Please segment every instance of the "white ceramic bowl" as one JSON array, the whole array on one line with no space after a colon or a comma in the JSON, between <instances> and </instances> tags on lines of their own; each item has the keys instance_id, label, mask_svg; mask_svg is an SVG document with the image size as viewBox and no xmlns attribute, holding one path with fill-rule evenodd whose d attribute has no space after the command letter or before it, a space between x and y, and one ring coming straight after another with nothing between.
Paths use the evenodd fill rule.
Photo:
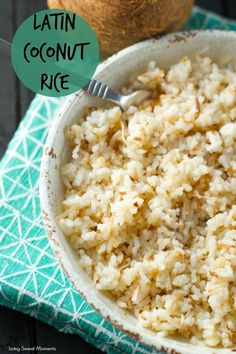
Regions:
<instances>
[{"instance_id":1,"label":"white ceramic bowl","mask_svg":"<svg viewBox=\"0 0 236 354\"><path fill-rule=\"evenodd\" d=\"M86 107L103 105L102 101L80 91L70 96L61 107L48 136L42 159L40 182L40 191L42 211L46 229L54 251L64 270L76 288L97 311L105 318L117 327L140 341L157 349L171 353L194 354L232 353L233 349L214 349L205 347L202 343L196 344L191 344L187 341L158 336L154 333L139 326L136 319L119 308L113 300L105 296L94 287L91 280L79 264L78 257L55 222L55 216L61 212L61 203L63 199L63 187L59 168L67 159L69 155L69 146L65 140L64 131L66 126L72 125L83 112ZM221 59L230 55L233 59L236 52L236 33L229 31L209 31L189 32L172 34L158 39L153 39L142 42L125 49L110 58L100 65L94 77L114 88L118 89L127 83L127 79L140 71L150 60L156 60L159 66L166 68L175 63L185 54L191 57L204 49L206 54L215 59Z\"/></svg>"}]
</instances>

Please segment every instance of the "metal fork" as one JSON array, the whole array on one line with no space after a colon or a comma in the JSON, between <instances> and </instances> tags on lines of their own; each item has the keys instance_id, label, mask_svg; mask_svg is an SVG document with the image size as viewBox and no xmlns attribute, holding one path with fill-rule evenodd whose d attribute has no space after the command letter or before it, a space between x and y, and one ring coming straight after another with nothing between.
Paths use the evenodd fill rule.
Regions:
<instances>
[{"instance_id":1,"label":"metal fork","mask_svg":"<svg viewBox=\"0 0 236 354\"><path fill-rule=\"evenodd\" d=\"M139 90L127 95L121 95L115 92L109 87L107 85L100 82L94 79L91 79L88 84L84 87L83 88L85 91L94 96L102 98L117 104L124 110L125 110L131 105L136 105L140 104L143 100L151 96L151 92L147 90Z\"/></svg>"}]
</instances>

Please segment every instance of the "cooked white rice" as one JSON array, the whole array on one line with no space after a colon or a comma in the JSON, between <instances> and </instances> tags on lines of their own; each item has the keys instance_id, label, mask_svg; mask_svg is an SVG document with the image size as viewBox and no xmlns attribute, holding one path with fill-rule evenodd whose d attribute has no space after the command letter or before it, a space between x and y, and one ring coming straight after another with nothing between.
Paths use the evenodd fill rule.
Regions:
<instances>
[{"instance_id":1,"label":"cooked white rice","mask_svg":"<svg viewBox=\"0 0 236 354\"><path fill-rule=\"evenodd\" d=\"M88 272L98 289L108 291L114 295L120 307L130 310L138 319L141 325L154 331L170 335L181 335L194 341L201 340L207 345L230 347L236 343L236 204L236 73L230 65L219 66L209 58L199 56L193 61L186 57L165 72L150 62L147 72L139 77L128 89L132 91L140 82L153 90L153 98L139 107L132 106L123 114L118 106L106 109L96 109L68 130L67 137L72 146L71 161L62 167L62 174L66 188L63 213L57 218L60 226L79 255L82 267Z\"/></svg>"}]
</instances>

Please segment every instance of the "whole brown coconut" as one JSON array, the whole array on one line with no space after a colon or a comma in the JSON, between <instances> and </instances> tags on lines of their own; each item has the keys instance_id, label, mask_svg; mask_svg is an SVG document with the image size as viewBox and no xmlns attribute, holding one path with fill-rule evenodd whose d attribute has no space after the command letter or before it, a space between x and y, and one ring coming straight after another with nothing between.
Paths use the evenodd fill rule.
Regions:
<instances>
[{"instance_id":1,"label":"whole brown coconut","mask_svg":"<svg viewBox=\"0 0 236 354\"><path fill-rule=\"evenodd\" d=\"M161 34L178 30L187 19L190 14L194 0L48 0L48 6L51 8L59 8L71 11L82 16L91 26L97 34L99 40L101 53L103 58L107 57L116 52L136 42Z\"/></svg>"}]
</instances>

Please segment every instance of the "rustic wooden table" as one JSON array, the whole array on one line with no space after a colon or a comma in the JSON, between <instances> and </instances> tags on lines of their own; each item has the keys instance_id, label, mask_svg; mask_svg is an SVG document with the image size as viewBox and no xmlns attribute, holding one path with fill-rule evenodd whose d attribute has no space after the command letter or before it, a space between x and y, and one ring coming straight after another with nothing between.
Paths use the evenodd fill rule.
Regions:
<instances>
[{"instance_id":1,"label":"rustic wooden table","mask_svg":"<svg viewBox=\"0 0 236 354\"><path fill-rule=\"evenodd\" d=\"M53 328L34 319L12 310L0 306L0 354L5 354L9 352L8 346L19 346L36 347L37 345L46 346L55 346L58 354L70 354L72 353L85 354L102 353L78 337L80 336L63 334L58 332ZM11 63L7 57L0 56L0 158L5 150L7 145L18 125L34 95L34 94L21 85L12 70ZM0 37L10 41L18 25L26 18L33 13L46 7L46 0L0 0ZM236 19L236 1L228 0L197 0L196 4L227 17ZM35 354L37 351L31 351L30 354Z\"/></svg>"}]
</instances>

